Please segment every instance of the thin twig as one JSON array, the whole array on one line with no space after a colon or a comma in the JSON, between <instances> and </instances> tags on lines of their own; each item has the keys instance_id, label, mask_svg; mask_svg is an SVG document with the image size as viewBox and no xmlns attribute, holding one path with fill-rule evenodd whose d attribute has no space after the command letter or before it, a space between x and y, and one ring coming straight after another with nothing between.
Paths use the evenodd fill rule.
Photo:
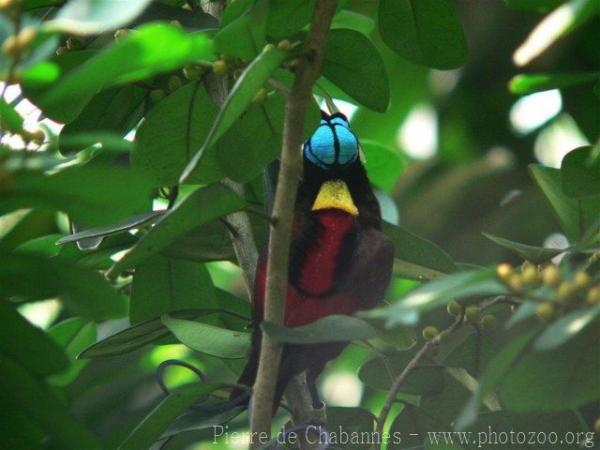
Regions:
<instances>
[{"instance_id":1,"label":"thin twig","mask_svg":"<svg viewBox=\"0 0 600 450\"><path fill-rule=\"evenodd\" d=\"M384 406L377 419L377 436L383 436L384 426L391 409L396 400L399 390L408 377L419 364L423 358L429 351L432 348L436 346L447 336L459 328L463 322L463 314L460 314L450 326L441 332L434 338L426 342L397 377L393 382L386 399ZM377 449L381 447L381 442L375 445Z\"/></svg>"},{"instance_id":2,"label":"thin twig","mask_svg":"<svg viewBox=\"0 0 600 450\"><path fill-rule=\"evenodd\" d=\"M286 102L280 172L274 201L273 214L276 224L271 227L267 268L264 319L279 324L283 322L284 310L288 279L288 268L293 211L301 168L301 158L300 151L302 143L305 118L309 102L312 97L312 86L318 75L324 52L325 43L337 3L337 0L318 0L315 5L312 19L304 50L304 56L300 61L293 85ZM252 448L258 448L270 438L272 410L281 354L281 345L270 339L267 334L263 334L258 370L253 392L253 410L251 420L251 428L253 437Z\"/></svg>"}]
</instances>

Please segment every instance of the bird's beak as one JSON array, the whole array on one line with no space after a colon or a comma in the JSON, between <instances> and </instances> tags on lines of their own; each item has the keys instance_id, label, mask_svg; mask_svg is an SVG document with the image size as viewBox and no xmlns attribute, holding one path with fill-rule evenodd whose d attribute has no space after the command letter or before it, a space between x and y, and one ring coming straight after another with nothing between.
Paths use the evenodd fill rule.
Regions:
<instances>
[{"instance_id":1,"label":"bird's beak","mask_svg":"<svg viewBox=\"0 0 600 450\"><path fill-rule=\"evenodd\" d=\"M354 216L358 216L359 212L358 209L354 203L350 192L346 183L341 180L331 180L323 183L313 204L312 211L328 209L337 209L342 210Z\"/></svg>"}]
</instances>

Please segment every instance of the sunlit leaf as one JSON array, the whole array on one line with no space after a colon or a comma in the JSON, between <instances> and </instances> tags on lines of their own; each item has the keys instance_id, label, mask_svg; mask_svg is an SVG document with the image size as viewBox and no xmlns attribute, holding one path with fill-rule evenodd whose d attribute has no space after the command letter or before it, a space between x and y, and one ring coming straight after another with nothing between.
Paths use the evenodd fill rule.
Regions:
<instances>
[{"instance_id":1,"label":"sunlit leaf","mask_svg":"<svg viewBox=\"0 0 600 450\"><path fill-rule=\"evenodd\" d=\"M184 170L180 178L181 182L186 182L198 168L207 149L213 145L234 123L244 112L251 103L255 95L271 75L288 56L286 52L273 48L265 48L243 72L230 92L201 148L197 151L193 149L196 153Z\"/></svg>"},{"instance_id":2,"label":"sunlit leaf","mask_svg":"<svg viewBox=\"0 0 600 450\"><path fill-rule=\"evenodd\" d=\"M570 339L574 337L586 327L592 323L600 314L600 305L595 307L578 309L567 314L560 318L549 326L535 341L534 347L539 350L549 350L562 345Z\"/></svg>"},{"instance_id":3,"label":"sunlit leaf","mask_svg":"<svg viewBox=\"0 0 600 450\"><path fill-rule=\"evenodd\" d=\"M398 324L411 323L417 314L448 303L452 299L456 300L473 295L483 296L500 295L506 293L506 287L498 282L494 271L490 269L480 269L456 273L438 278L415 289L391 305L364 313L366 317L386 319L386 326L390 328Z\"/></svg>"},{"instance_id":4,"label":"sunlit leaf","mask_svg":"<svg viewBox=\"0 0 600 450\"><path fill-rule=\"evenodd\" d=\"M46 22L44 28L49 31L55 31L77 35L83 35L98 34L115 29L127 24L137 16L150 4L152 0L128 0L125 2L120 2L100 0L71 0L63 7L62 7L54 18Z\"/></svg>"},{"instance_id":5,"label":"sunlit leaf","mask_svg":"<svg viewBox=\"0 0 600 450\"><path fill-rule=\"evenodd\" d=\"M169 71L198 60L213 59L212 42L204 34L187 34L175 26L157 23L143 26L122 41L114 44L105 50L90 58L87 64L79 66L62 78L40 98L39 105L44 110L51 108L56 112L51 118L66 123L73 121L96 94L101 91L117 84L127 83L137 80L148 78L156 74Z\"/></svg>"},{"instance_id":6,"label":"sunlit leaf","mask_svg":"<svg viewBox=\"0 0 600 450\"><path fill-rule=\"evenodd\" d=\"M594 81L600 79L600 72L591 72L589 73L582 73L538 74L520 74L513 77L509 82L509 88L512 93L519 94L528 94L536 92L573 86Z\"/></svg>"},{"instance_id":7,"label":"sunlit leaf","mask_svg":"<svg viewBox=\"0 0 600 450\"><path fill-rule=\"evenodd\" d=\"M147 258L165 249L177 239L185 235L200 225L210 222L222 216L240 209L244 206L243 200L223 185L216 184L195 191L161 217L152 229L139 240L137 244L110 269L107 276L114 277L124 270L138 264Z\"/></svg>"},{"instance_id":8,"label":"sunlit leaf","mask_svg":"<svg viewBox=\"0 0 600 450\"><path fill-rule=\"evenodd\" d=\"M486 233L481 233L487 238L497 244L514 252L526 260L536 264L541 264L548 261L557 255L564 252L566 249L559 249L539 247L520 243L512 241Z\"/></svg>"},{"instance_id":9,"label":"sunlit leaf","mask_svg":"<svg viewBox=\"0 0 600 450\"><path fill-rule=\"evenodd\" d=\"M341 342L357 340L365 340L374 336L377 332L375 328L366 322L351 316L341 315L330 315L317 320L307 325L292 328L286 327L270 322L264 322L260 325L264 332L278 342L298 344L313 344L327 342Z\"/></svg>"},{"instance_id":10,"label":"sunlit leaf","mask_svg":"<svg viewBox=\"0 0 600 450\"><path fill-rule=\"evenodd\" d=\"M562 38L592 18L598 12L598 6L596 0L569 0L555 9L542 20L530 33L526 39L515 51L513 55L513 60L517 66L524 66L539 56L558 40Z\"/></svg>"},{"instance_id":11,"label":"sunlit leaf","mask_svg":"<svg viewBox=\"0 0 600 450\"><path fill-rule=\"evenodd\" d=\"M164 324L175 336L178 340L187 346L196 351L222 358L241 358L245 357L249 349L250 343L250 335L247 333L217 327L203 323L180 319L177 319L168 315L164 315L160 318Z\"/></svg>"}]
</instances>

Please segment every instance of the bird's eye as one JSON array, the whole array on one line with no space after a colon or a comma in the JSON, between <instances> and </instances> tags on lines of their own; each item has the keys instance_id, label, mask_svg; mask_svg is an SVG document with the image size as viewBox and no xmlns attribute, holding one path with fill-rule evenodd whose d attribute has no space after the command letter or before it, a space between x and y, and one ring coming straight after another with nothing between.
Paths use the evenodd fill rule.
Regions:
<instances>
[{"instance_id":1,"label":"bird's eye","mask_svg":"<svg viewBox=\"0 0 600 450\"><path fill-rule=\"evenodd\" d=\"M319 126L304 146L303 156L312 163L325 170L335 167L343 167L351 164L357 160L359 154L358 141L347 122L342 116L332 116L334 117L322 118Z\"/></svg>"}]
</instances>

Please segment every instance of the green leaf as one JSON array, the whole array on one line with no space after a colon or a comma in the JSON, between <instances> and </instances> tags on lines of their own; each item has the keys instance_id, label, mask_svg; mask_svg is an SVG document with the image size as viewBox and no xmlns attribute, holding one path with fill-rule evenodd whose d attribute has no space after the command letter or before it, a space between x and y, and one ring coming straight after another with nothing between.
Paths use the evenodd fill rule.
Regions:
<instances>
[{"instance_id":1,"label":"green leaf","mask_svg":"<svg viewBox=\"0 0 600 450\"><path fill-rule=\"evenodd\" d=\"M395 185L402 171L403 165L401 157L397 152L374 141L368 140L361 140L361 148L365 154L366 160L365 165L369 180L373 184L389 192Z\"/></svg>"},{"instance_id":2,"label":"green leaf","mask_svg":"<svg viewBox=\"0 0 600 450\"><path fill-rule=\"evenodd\" d=\"M161 321L159 317L125 329L110 336L88 347L79 354L78 358L94 358L115 356L134 351L150 343L169 335L169 331ZM176 317L192 319L201 315L201 311L196 310L190 311L182 311L171 314Z\"/></svg>"},{"instance_id":3,"label":"green leaf","mask_svg":"<svg viewBox=\"0 0 600 450\"><path fill-rule=\"evenodd\" d=\"M330 31L327 42L321 70L322 75L359 103L377 112L383 112L387 109L389 102L389 83L386 68L378 51L371 41L365 36L357 31L346 29L335 29Z\"/></svg>"},{"instance_id":4,"label":"green leaf","mask_svg":"<svg viewBox=\"0 0 600 450\"><path fill-rule=\"evenodd\" d=\"M243 200L226 187L219 184L215 184L197 190L192 193L167 213L162 216L152 229L139 240L137 244L110 269L106 276L114 277L123 271L138 264L153 255L165 249L178 238L185 235L200 225L210 222L220 217L243 208L244 204Z\"/></svg>"},{"instance_id":5,"label":"green leaf","mask_svg":"<svg viewBox=\"0 0 600 450\"><path fill-rule=\"evenodd\" d=\"M100 450L102 447L95 436L66 413L65 405L40 381L19 364L10 358L2 357L0 361L0 390L10 401L22 407L28 418L39 425L51 438L52 442L56 442L58 448L71 449L84 448L88 450Z\"/></svg>"},{"instance_id":6,"label":"green leaf","mask_svg":"<svg viewBox=\"0 0 600 450\"><path fill-rule=\"evenodd\" d=\"M146 450L152 447L154 443L158 440L171 423L179 416L184 413L195 403L199 400L207 396L214 391L225 386L222 384L192 384L183 386L171 393L165 398L142 420L125 440L121 444L118 448L120 450Z\"/></svg>"},{"instance_id":7,"label":"green leaf","mask_svg":"<svg viewBox=\"0 0 600 450\"><path fill-rule=\"evenodd\" d=\"M0 301L0 351L2 358L7 357L13 359L29 371L42 377L57 373L67 368L68 361L62 349L49 339L42 330L32 325L12 307L4 301Z\"/></svg>"},{"instance_id":8,"label":"green leaf","mask_svg":"<svg viewBox=\"0 0 600 450\"><path fill-rule=\"evenodd\" d=\"M310 21L314 7L315 0L287 0L283 1L270 2L268 19L267 24L267 31L268 35L276 39L280 39L291 36L305 27Z\"/></svg>"},{"instance_id":9,"label":"green leaf","mask_svg":"<svg viewBox=\"0 0 600 450\"><path fill-rule=\"evenodd\" d=\"M119 2L99 0L70 0L65 6L61 8L54 18L48 21L44 25L44 30L51 32L59 32L77 35L90 35L99 34L122 27L137 17L150 4L152 0L129 0L126 2Z\"/></svg>"},{"instance_id":10,"label":"green leaf","mask_svg":"<svg viewBox=\"0 0 600 450\"><path fill-rule=\"evenodd\" d=\"M541 350L550 350L560 346L574 337L595 320L600 314L600 304L594 307L577 309L563 316L555 322L550 325L535 341L534 348Z\"/></svg>"},{"instance_id":11,"label":"green leaf","mask_svg":"<svg viewBox=\"0 0 600 450\"><path fill-rule=\"evenodd\" d=\"M0 215L21 208L35 208L60 210L68 213L71 219L89 226L110 224L129 216L147 211L151 204L151 192L149 183L141 174L125 168L99 163L68 167L48 175L37 167L38 161L33 158L30 161L32 169L15 164L15 172L7 172L10 182L0 185ZM39 164L45 163L39 159Z\"/></svg>"},{"instance_id":12,"label":"green leaf","mask_svg":"<svg viewBox=\"0 0 600 450\"><path fill-rule=\"evenodd\" d=\"M255 95L272 74L288 56L286 52L273 48L266 48L259 54L240 76L229 94L201 148L197 152L184 170L180 178L181 183L187 182L199 167L205 153L235 122L247 109Z\"/></svg>"},{"instance_id":13,"label":"green leaf","mask_svg":"<svg viewBox=\"0 0 600 450\"><path fill-rule=\"evenodd\" d=\"M442 438L437 445L428 433L443 432L452 429L452 424L460 408L468 397L468 390L450 375L445 374L436 391L422 396L419 405L405 404L402 410L391 425L390 433L396 433L395 436L402 436L401 442L397 440L388 446L388 450L396 450L412 448L423 448L432 450L436 448L446 449L456 449L456 447L446 446Z\"/></svg>"},{"instance_id":14,"label":"green leaf","mask_svg":"<svg viewBox=\"0 0 600 450\"><path fill-rule=\"evenodd\" d=\"M177 259L186 259L194 261L208 261L231 260L235 257L229 234L225 225L218 220L196 228L185 235L180 237L161 252L166 256Z\"/></svg>"},{"instance_id":15,"label":"green leaf","mask_svg":"<svg viewBox=\"0 0 600 450\"><path fill-rule=\"evenodd\" d=\"M598 5L596 0L570 0L559 6L549 14L533 29L524 42L515 51L513 55L513 61L518 66L523 66L539 56L558 40L564 37L597 15L598 9Z\"/></svg>"},{"instance_id":16,"label":"green leaf","mask_svg":"<svg viewBox=\"0 0 600 450\"><path fill-rule=\"evenodd\" d=\"M250 105L247 110L208 152L215 153L221 168L229 178L239 182L248 182L259 176L267 165L280 155L281 149L285 100L282 95L273 95L262 105ZM312 134L321 117L320 110L315 102L310 102L305 119L305 135Z\"/></svg>"},{"instance_id":17,"label":"green leaf","mask_svg":"<svg viewBox=\"0 0 600 450\"><path fill-rule=\"evenodd\" d=\"M228 56L243 59L252 59L261 51L266 42L267 17L269 8L269 2L265 0L257 0L251 4L250 8L243 14L222 28L216 36L214 40L215 48L217 52Z\"/></svg>"},{"instance_id":18,"label":"green leaf","mask_svg":"<svg viewBox=\"0 0 600 450\"><path fill-rule=\"evenodd\" d=\"M55 386L66 386L73 382L89 361L76 359L80 352L93 343L96 339L96 325L92 322L87 322L82 319L74 317L66 320L56 325L49 329L48 333L56 343L62 347L68 356L70 363L68 370L64 371L49 378L49 383Z\"/></svg>"},{"instance_id":19,"label":"green leaf","mask_svg":"<svg viewBox=\"0 0 600 450\"><path fill-rule=\"evenodd\" d=\"M138 228L146 224L151 223L164 214L164 211L152 211L152 212L136 215L128 218L114 225L89 229L66 236L56 242L57 245L62 245L87 239L100 237L104 237L125 232L132 229Z\"/></svg>"},{"instance_id":20,"label":"green leaf","mask_svg":"<svg viewBox=\"0 0 600 450\"><path fill-rule=\"evenodd\" d=\"M379 28L383 41L400 56L414 63L438 69L451 69L459 67L467 61L468 51L466 40L460 22L450 0L382 0L379 5L378 15L379 19Z\"/></svg>"},{"instance_id":21,"label":"green leaf","mask_svg":"<svg viewBox=\"0 0 600 450\"><path fill-rule=\"evenodd\" d=\"M250 346L250 334L246 333L213 326L208 324L175 318L168 315L164 315L160 318L164 324L175 336L178 340L193 350L221 358L242 358L246 356Z\"/></svg>"},{"instance_id":22,"label":"green leaf","mask_svg":"<svg viewBox=\"0 0 600 450\"><path fill-rule=\"evenodd\" d=\"M40 236L48 235L56 231L56 212L40 209L34 209L26 212L20 220L11 228L0 238L0 246L7 250L14 249L23 243Z\"/></svg>"},{"instance_id":23,"label":"green leaf","mask_svg":"<svg viewBox=\"0 0 600 450\"><path fill-rule=\"evenodd\" d=\"M533 246L512 241L483 232L483 235L495 243L514 252L522 257L526 260L536 264L541 264L548 261L557 255L564 252L566 249L556 249Z\"/></svg>"},{"instance_id":24,"label":"green leaf","mask_svg":"<svg viewBox=\"0 0 600 450\"><path fill-rule=\"evenodd\" d=\"M152 108L136 133L137 146L132 153L132 166L146 170L153 178L155 186L168 186L177 184L180 175L196 151L206 141L212 122L217 115L218 109L200 83L189 83L164 99ZM205 156L198 168L189 179L189 183L209 183L219 180L225 176L221 170L214 152Z\"/></svg>"},{"instance_id":25,"label":"green leaf","mask_svg":"<svg viewBox=\"0 0 600 450\"><path fill-rule=\"evenodd\" d=\"M190 309L199 307L206 308L216 308L216 298L210 275L203 264L195 262L168 258L159 254L153 256L137 267L133 277L130 305L130 323L135 324L158 317L172 311Z\"/></svg>"},{"instance_id":26,"label":"green leaf","mask_svg":"<svg viewBox=\"0 0 600 450\"><path fill-rule=\"evenodd\" d=\"M338 437L340 444L345 432L349 442L344 444L343 448L350 450L369 450L371 447L371 442L366 438L362 443L360 439L350 438L353 436L372 436L375 431L375 416L369 410L361 408L335 407L327 407L327 430L333 431L332 435Z\"/></svg>"},{"instance_id":27,"label":"green leaf","mask_svg":"<svg viewBox=\"0 0 600 450\"><path fill-rule=\"evenodd\" d=\"M34 65L23 72L21 80L21 84L32 89L45 87L54 82L58 79L61 73L59 68L55 63L48 61L43 61Z\"/></svg>"},{"instance_id":28,"label":"green leaf","mask_svg":"<svg viewBox=\"0 0 600 450\"><path fill-rule=\"evenodd\" d=\"M0 98L0 130L18 134L23 132L23 119L15 110L12 105L8 104L3 98Z\"/></svg>"},{"instance_id":29,"label":"green leaf","mask_svg":"<svg viewBox=\"0 0 600 450\"><path fill-rule=\"evenodd\" d=\"M90 135L97 135L109 132L113 132L121 136L125 135L128 131L134 128L139 120L148 91L137 86L131 85L122 86L104 91L95 96L85 107L77 118L62 129L59 138L59 147L62 154L66 154L80 150L81 146L73 148L73 143L68 141L83 133Z\"/></svg>"},{"instance_id":30,"label":"green leaf","mask_svg":"<svg viewBox=\"0 0 600 450\"><path fill-rule=\"evenodd\" d=\"M496 341L495 336L492 336L488 333L483 333L479 330L463 329L462 332L467 334L463 342L459 344L453 349L449 353L443 360L444 367L464 369L472 376L477 378L481 375L482 369L486 367L490 360L498 353L499 345Z\"/></svg>"},{"instance_id":31,"label":"green leaf","mask_svg":"<svg viewBox=\"0 0 600 450\"><path fill-rule=\"evenodd\" d=\"M520 74L513 77L509 82L509 90L515 94L526 94L553 89L563 88L590 82L600 79L600 72L591 72L589 73L534 74Z\"/></svg>"},{"instance_id":32,"label":"green leaf","mask_svg":"<svg viewBox=\"0 0 600 450\"><path fill-rule=\"evenodd\" d=\"M501 295L506 293L506 287L498 282L493 269L482 269L460 272L438 278L411 291L406 296L389 306L364 313L366 317L386 319L386 326L390 328L398 324L414 322L416 314L424 312L447 303L452 299L457 300L474 295L481 296Z\"/></svg>"},{"instance_id":33,"label":"green leaf","mask_svg":"<svg viewBox=\"0 0 600 450\"><path fill-rule=\"evenodd\" d=\"M384 355L389 364L385 364L382 357L378 357L370 360L361 366L358 375L362 382L371 387L381 390L386 391L390 389L395 377L399 375L414 356L414 352L398 352ZM419 395L437 393L443 386L443 366L437 364L430 358L427 357L422 360L422 364L416 367L408 376L400 388L400 392L407 394L414 394Z\"/></svg>"},{"instance_id":34,"label":"green leaf","mask_svg":"<svg viewBox=\"0 0 600 450\"><path fill-rule=\"evenodd\" d=\"M544 167L539 165L529 165L530 174L543 192L551 205L564 233L566 234L570 241L577 241L594 222L600 215L600 198L592 198L573 199L566 196L562 190L561 170Z\"/></svg>"},{"instance_id":35,"label":"green leaf","mask_svg":"<svg viewBox=\"0 0 600 450\"><path fill-rule=\"evenodd\" d=\"M372 326L364 321L351 316L343 315L330 315L303 326L290 328L270 322L264 321L261 325L262 330L277 342L297 344L314 344L328 342L344 342L369 339L375 335L378 331Z\"/></svg>"},{"instance_id":36,"label":"green leaf","mask_svg":"<svg viewBox=\"0 0 600 450\"><path fill-rule=\"evenodd\" d=\"M600 334L598 328L590 327L561 346L551 350L527 352L505 375L499 393L500 399L508 410L519 412L560 411L572 409L588 404L600 398L600 358L594 357L594 349L600 348Z\"/></svg>"},{"instance_id":37,"label":"green leaf","mask_svg":"<svg viewBox=\"0 0 600 450\"><path fill-rule=\"evenodd\" d=\"M394 243L395 249L395 273L407 278L418 279L432 279L444 274L455 272L459 269L452 260L443 250L433 243L417 236L400 227L384 222L383 226L383 230L386 235L391 238Z\"/></svg>"},{"instance_id":38,"label":"green leaf","mask_svg":"<svg viewBox=\"0 0 600 450\"><path fill-rule=\"evenodd\" d=\"M1 254L2 263L0 267L0 283L3 287L2 294L8 296L17 296L32 299L43 299L55 297L60 297L70 309L78 315L94 320L102 320L122 316L125 312L125 306L124 297L120 296L106 281L99 273L78 266L60 257L46 258L34 255Z\"/></svg>"},{"instance_id":39,"label":"green leaf","mask_svg":"<svg viewBox=\"0 0 600 450\"><path fill-rule=\"evenodd\" d=\"M561 169L562 190L567 196L578 198L600 195L600 146L583 146L570 151L562 160Z\"/></svg>"},{"instance_id":40,"label":"green leaf","mask_svg":"<svg viewBox=\"0 0 600 450\"><path fill-rule=\"evenodd\" d=\"M62 78L39 99L39 105L45 112L50 109L55 113L49 117L55 120L66 123L73 121L96 94L112 86L148 78L156 74L170 71L189 63L213 58L212 44L204 34L186 34L176 26L157 23L142 26L121 42L116 43L89 59L87 63L77 67Z\"/></svg>"},{"instance_id":41,"label":"green leaf","mask_svg":"<svg viewBox=\"0 0 600 450\"><path fill-rule=\"evenodd\" d=\"M459 430L463 430L469 427L476 421L479 411L481 402L494 391L512 369L515 362L526 350L532 341L540 333L541 325L538 325L524 333L516 337L503 348L490 362L487 366L482 376L477 390L473 396L466 405L456 420L455 429Z\"/></svg>"}]
</instances>

